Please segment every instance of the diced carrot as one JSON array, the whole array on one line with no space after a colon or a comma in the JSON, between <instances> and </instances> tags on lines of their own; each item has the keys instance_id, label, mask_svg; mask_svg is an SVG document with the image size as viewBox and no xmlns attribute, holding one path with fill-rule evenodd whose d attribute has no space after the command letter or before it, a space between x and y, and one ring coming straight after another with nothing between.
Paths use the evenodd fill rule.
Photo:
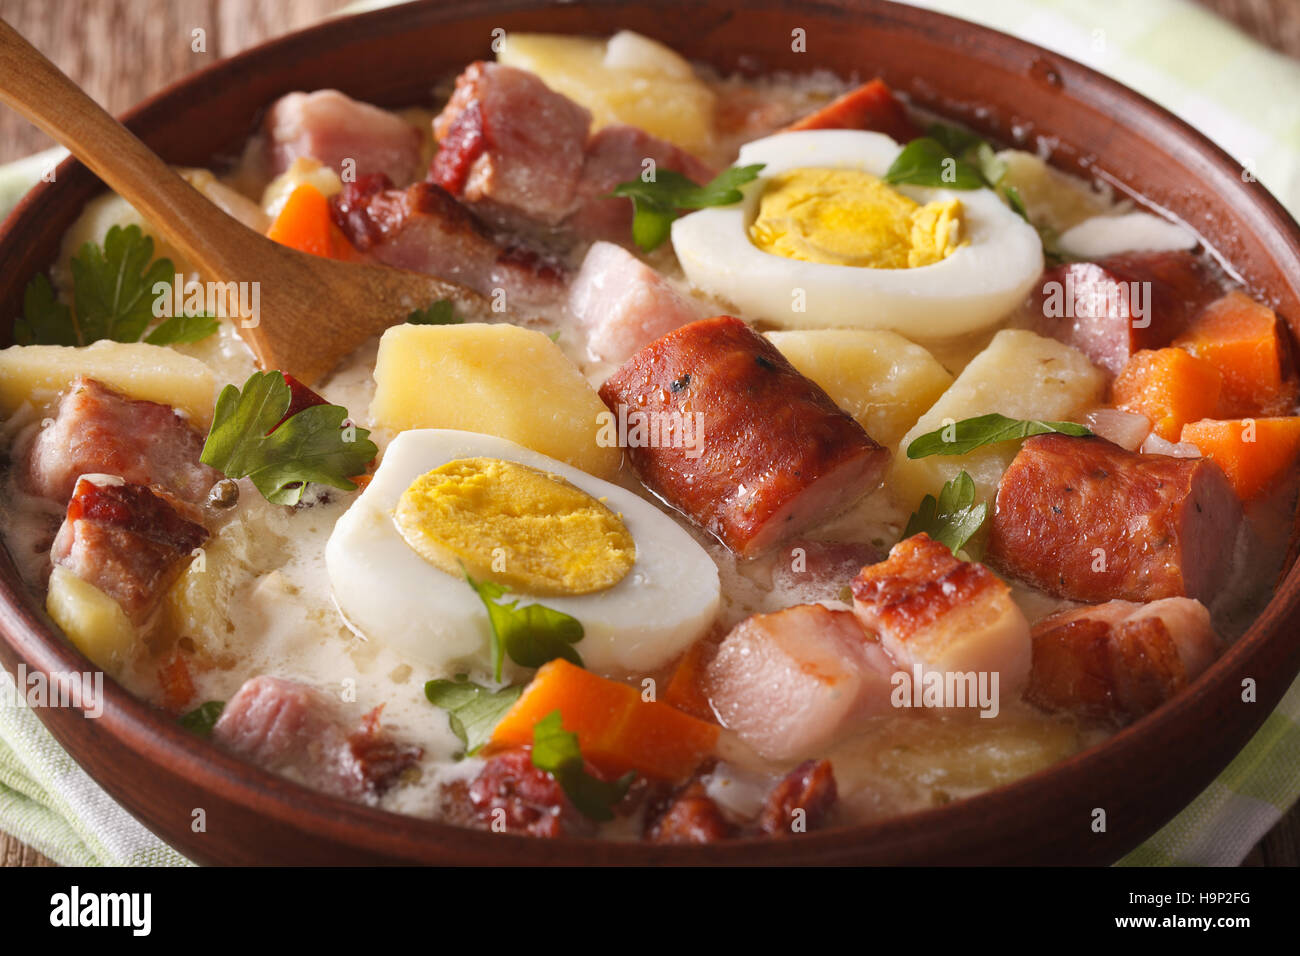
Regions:
<instances>
[{"instance_id":1,"label":"diced carrot","mask_svg":"<svg viewBox=\"0 0 1300 956\"><path fill-rule=\"evenodd\" d=\"M1180 441L1194 443L1204 456L1214 461L1223 469L1239 498L1245 502L1257 497L1274 486L1300 455L1300 417L1275 417L1269 418L1230 420L1201 420L1184 425Z\"/></svg>"},{"instance_id":2,"label":"diced carrot","mask_svg":"<svg viewBox=\"0 0 1300 956\"><path fill-rule=\"evenodd\" d=\"M1273 310L1237 290L1209 304L1174 343L1213 364L1222 375L1223 385L1217 417L1223 418L1281 414L1294 408L1297 394L1295 381L1284 376L1284 345L1276 315Z\"/></svg>"},{"instance_id":3,"label":"diced carrot","mask_svg":"<svg viewBox=\"0 0 1300 956\"><path fill-rule=\"evenodd\" d=\"M1176 441L1185 423L1215 416L1222 386L1220 373L1212 364L1183 349L1170 347L1157 350L1142 350L1132 356L1112 384L1112 403L1123 410L1145 415L1153 424L1153 432L1169 441Z\"/></svg>"},{"instance_id":4,"label":"diced carrot","mask_svg":"<svg viewBox=\"0 0 1300 956\"><path fill-rule=\"evenodd\" d=\"M846 93L820 109L788 126L785 131L833 129L850 129L874 131L884 133L900 143L907 143L923 134L911 121L904 106L881 79L877 78Z\"/></svg>"},{"instance_id":5,"label":"diced carrot","mask_svg":"<svg viewBox=\"0 0 1300 956\"><path fill-rule=\"evenodd\" d=\"M718 642L707 637L699 640L682 655L662 696L663 702L702 720L714 722L715 718L707 696L703 678L707 667L717 650Z\"/></svg>"},{"instance_id":6,"label":"diced carrot","mask_svg":"<svg viewBox=\"0 0 1300 956\"><path fill-rule=\"evenodd\" d=\"M534 724L558 708L564 729L576 734L584 758L600 771L617 776L631 769L653 778L672 781L686 779L713 750L720 728L697 719L662 702L643 700L640 692L631 686L608 680L558 658L540 668L527 688L498 724L491 739L491 750L532 744Z\"/></svg>"},{"instance_id":7,"label":"diced carrot","mask_svg":"<svg viewBox=\"0 0 1300 956\"><path fill-rule=\"evenodd\" d=\"M311 183L302 183L293 190L268 230L267 236L278 243L317 256L338 259L357 259L354 248L331 218L328 199Z\"/></svg>"},{"instance_id":8,"label":"diced carrot","mask_svg":"<svg viewBox=\"0 0 1300 956\"><path fill-rule=\"evenodd\" d=\"M174 714L180 714L193 699L196 692L186 659L180 652L175 652L172 657L158 668L157 676L161 691L160 705L167 711Z\"/></svg>"}]
</instances>

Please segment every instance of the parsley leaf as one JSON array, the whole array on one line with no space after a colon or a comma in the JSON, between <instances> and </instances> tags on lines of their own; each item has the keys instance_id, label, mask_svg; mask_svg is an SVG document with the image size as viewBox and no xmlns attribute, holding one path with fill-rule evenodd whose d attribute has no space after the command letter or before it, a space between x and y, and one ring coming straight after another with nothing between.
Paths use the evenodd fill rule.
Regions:
<instances>
[{"instance_id":1,"label":"parsley leaf","mask_svg":"<svg viewBox=\"0 0 1300 956\"><path fill-rule=\"evenodd\" d=\"M655 180L647 181L640 178L618 184L610 195L632 198L634 208L632 229L634 241L644 251L651 251L668 239L671 226L681 210L731 205L740 201L743 197L740 187L756 178L764 164L731 167L723 171L707 184L700 186L681 174L671 170L656 171Z\"/></svg>"},{"instance_id":2,"label":"parsley leaf","mask_svg":"<svg viewBox=\"0 0 1300 956\"><path fill-rule=\"evenodd\" d=\"M144 340L147 344L165 345L197 342L218 331L220 321L214 316L207 314L191 316L182 314L168 318L146 335Z\"/></svg>"},{"instance_id":3,"label":"parsley leaf","mask_svg":"<svg viewBox=\"0 0 1300 956\"><path fill-rule=\"evenodd\" d=\"M405 320L407 324L424 325L438 325L461 324L464 320L459 317L455 316L453 303L447 299L440 299L426 308L413 310Z\"/></svg>"},{"instance_id":4,"label":"parsley leaf","mask_svg":"<svg viewBox=\"0 0 1300 956\"><path fill-rule=\"evenodd\" d=\"M929 137L922 137L909 142L898 155L885 174L884 181L890 184L905 184L961 190L975 190L986 185L978 168L965 161L954 156L939 142Z\"/></svg>"},{"instance_id":5,"label":"parsley leaf","mask_svg":"<svg viewBox=\"0 0 1300 956\"><path fill-rule=\"evenodd\" d=\"M907 446L907 457L911 460L937 455L962 455L986 445L1049 433L1058 433L1079 437L1093 435L1087 427L1075 423L1013 419L996 413L961 420L917 437Z\"/></svg>"},{"instance_id":6,"label":"parsley leaf","mask_svg":"<svg viewBox=\"0 0 1300 956\"><path fill-rule=\"evenodd\" d=\"M571 616L537 604L531 604L519 609L517 601L502 604L499 600L509 589L492 581L477 582L466 572L467 580L487 609L493 637L492 648L492 666L495 680L501 681L504 658L507 654L514 661L524 667L537 668L555 658L562 658L579 667L584 666L581 657L571 645L581 640L584 634L582 624Z\"/></svg>"},{"instance_id":7,"label":"parsley leaf","mask_svg":"<svg viewBox=\"0 0 1300 956\"><path fill-rule=\"evenodd\" d=\"M635 771L630 771L614 781L607 782L586 772L576 733L564 731L561 712L557 708L534 725L531 759L534 766L552 775L578 810L591 819L601 822L613 819L612 807L622 800L636 776Z\"/></svg>"},{"instance_id":8,"label":"parsley leaf","mask_svg":"<svg viewBox=\"0 0 1300 956\"><path fill-rule=\"evenodd\" d=\"M184 729L204 737L210 736L225 707L225 701L208 701L178 718L178 722Z\"/></svg>"},{"instance_id":9,"label":"parsley leaf","mask_svg":"<svg viewBox=\"0 0 1300 956\"><path fill-rule=\"evenodd\" d=\"M934 540L947 546L955 554L982 528L989 509L987 503L974 504L975 486L971 477L964 469L953 479L945 483L937 500L933 495L926 494L915 513L910 517L903 535L904 539L923 532Z\"/></svg>"},{"instance_id":10,"label":"parsley leaf","mask_svg":"<svg viewBox=\"0 0 1300 956\"><path fill-rule=\"evenodd\" d=\"M255 372L241 389L228 384L218 396L212 424L199 460L231 478L250 477L262 495L274 504L294 505L300 500L305 482L315 482L350 491L357 487L349 478L362 473L379 450L368 438L369 431L355 426L343 430L347 409L327 403L306 408L279 424L291 402L292 392L281 371Z\"/></svg>"},{"instance_id":11,"label":"parsley leaf","mask_svg":"<svg viewBox=\"0 0 1300 956\"><path fill-rule=\"evenodd\" d=\"M431 703L447 711L451 729L465 747L465 755L473 755L487 743L496 725L522 693L523 686L510 686L494 692L466 679L465 675L457 675L455 680L430 680L425 685L425 695Z\"/></svg>"},{"instance_id":12,"label":"parsley leaf","mask_svg":"<svg viewBox=\"0 0 1300 956\"><path fill-rule=\"evenodd\" d=\"M69 307L55 298L51 283L45 275L37 275L28 284L24 292L23 307L23 316L16 321L14 329L14 342L19 345L42 344L72 346L81 344L79 332Z\"/></svg>"},{"instance_id":13,"label":"parsley leaf","mask_svg":"<svg viewBox=\"0 0 1300 956\"><path fill-rule=\"evenodd\" d=\"M14 324L14 342L19 345L42 344L71 346L86 345L104 339L125 342L138 342L153 321L154 287L161 282L170 287L175 275L173 263L167 258L153 259L154 241L136 225L110 227L101 246L87 241L70 261L73 280L73 308L57 300L48 277L39 274L30 280L24 293L23 314ZM219 324L213 316L179 316L168 318L143 339L146 343L160 345L198 341L216 332Z\"/></svg>"},{"instance_id":14,"label":"parsley leaf","mask_svg":"<svg viewBox=\"0 0 1300 956\"><path fill-rule=\"evenodd\" d=\"M102 247L90 242L85 243L71 262L77 318L84 340L88 342L106 338L121 342L137 342L153 319L153 286L158 282L172 283L175 271L170 259L153 260L154 241L135 224L124 228L115 225L109 229Z\"/></svg>"}]
</instances>

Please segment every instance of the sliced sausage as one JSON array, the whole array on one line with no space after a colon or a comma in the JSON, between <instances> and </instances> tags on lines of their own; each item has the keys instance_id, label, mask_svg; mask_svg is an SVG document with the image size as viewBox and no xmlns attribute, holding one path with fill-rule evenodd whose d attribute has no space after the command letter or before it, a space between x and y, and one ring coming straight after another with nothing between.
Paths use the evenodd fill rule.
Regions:
<instances>
[{"instance_id":1,"label":"sliced sausage","mask_svg":"<svg viewBox=\"0 0 1300 956\"><path fill-rule=\"evenodd\" d=\"M1030 664L1029 624L1010 596L1010 588L981 564L956 559L949 548L921 532L896 544L885 562L864 567L851 584L855 612L863 626L879 635L882 644L899 665L910 670L948 674L998 674L997 694L1018 692L1027 681ZM965 706L975 706L968 697Z\"/></svg>"},{"instance_id":2,"label":"sliced sausage","mask_svg":"<svg viewBox=\"0 0 1300 956\"><path fill-rule=\"evenodd\" d=\"M806 760L787 774L770 793L756 822L757 828L762 834L772 837L787 836L822 828L826 825L838 799L837 785L830 760Z\"/></svg>"},{"instance_id":3,"label":"sliced sausage","mask_svg":"<svg viewBox=\"0 0 1300 956\"><path fill-rule=\"evenodd\" d=\"M159 485L181 500L198 505L222 475L199 461L205 439L169 406L128 397L92 379L79 376L61 400L54 421L41 431L28 451L24 482L34 494L60 502L68 501L79 476L90 473L115 475L134 485Z\"/></svg>"},{"instance_id":4,"label":"sliced sausage","mask_svg":"<svg viewBox=\"0 0 1300 956\"><path fill-rule=\"evenodd\" d=\"M1210 460L1135 454L1102 439L1049 434L1028 439L999 482L986 559L998 570L1055 595L1085 602L1116 600L1145 601L1182 596L1208 601L1229 575L1243 511L1220 467Z\"/></svg>"},{"instance_id":5,"label":"sliced sausage","mask_svg":"<svg viewBox=\"0 0 1300 956\"><path fill-rule=\"evenodd\" d=\"M626 449L630 462L646 485L738 554L749 558L837 513L879 483L889 455L817 385L800 374L769 341L736 318L723 316L693 322L654 341L614 372L599 393L618 421L628 423ZM640 441L634 427L643 422Z\"/></svg>"},{"instance_id":6,"label":"sliced sausage","mask_svg":"<svg viewBox=\"0 0 1300 956\"><path fill-rule=\"evenodd\" d=\"M51 560L112 597L137 626L146 622L166 591L189 562L193 551L206 541L209 533L199 521L198 510L177 500L160 489L131 484L109 475L86 475L77 481L62 525L51 548Z\"/></svg>"},{"instance_id":7,"label":"sliced sausage","mask_svg":"<svg viewBox=\"0 0 1300 956\"><path fill-rule=\"evenodd\" d=\"M1123 722L1145 714L1173 696L1210 665L1222 647L1212 627L1208 611L1200 602L1187 598L1168 598L1146 604L1118 601L1061 612L1039 621L1033 628L1033 666L1025 699L1047 710L1073 712L1085 717Z\"/></svg>"},{"instance_id":8,"label":"sliced sausage","mask_svg":"<svg viewBox=\"0 0 1300 956\"><path fill-rule=\"evenodd\" d=\"M876 78L844 94L822 108L786 127L786 131L834 129L850 129L876 131L886 134L902 145L924 134L907 115L906 109L882 79Z\"/></svg>"},{"instance_id":9,"label":"sliced sausage","mask_svg":"<svg viewBox=\"0 0 1300 956\"><path fill-rule=\"evenodd\" d=\"M1096 262L1072 262L1048 270L1032 296L1031 307L1038 330L1081 350L1094 363L1116 376L1136 351L1166 347L1188 324L1193 316L1220 292L1202 259L1186 251L1125 253Z\"/></svg>"}]
</instances>

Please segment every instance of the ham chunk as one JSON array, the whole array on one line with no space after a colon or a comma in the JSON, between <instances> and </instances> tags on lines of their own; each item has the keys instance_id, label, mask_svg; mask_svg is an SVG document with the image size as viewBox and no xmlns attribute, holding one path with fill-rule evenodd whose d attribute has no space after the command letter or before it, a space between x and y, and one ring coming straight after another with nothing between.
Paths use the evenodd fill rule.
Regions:
<instances>
[{"instance_id":1,"label":"ham chunk","mask_svg":"<svg viewBox=\"0 0 1300 956\"><path fill-rule=\"evenodd\" d=\"M601 386L600 395L617 420L628 423L625 446L631 464L646 485L739 555L753 557L833 516L878 485L890 454L876 442L816 384L799 373L769 340L734 317L722 316L692 322L654 341L627 361Z\"/></svg>"},{"instance_id":2,"label":"ham chunk","mask_svg":"<svg viewBox=\"0 0 1300 956\"><path fill-rule=\"evenodd\" d=\"M1212 627L1209 612L1200 602L1187 598L1168 598L1145 604L1117 601L1054 614L1033 627L1033 665L1026 699L1047 710L1072 712L1089 718L1125 722L1142 716L1173 696L1208 667L1218 655L1222 646Z\"/></svg>"},{"instance_id":3,"label":"ham chunk","mask_svg":"<svg viewBox=\"0 0 1300 956\"><path fill-rule=\"evenodd\" d=\"M1184 596L1208 601L1229 577L1243 512L1221 468L1209 460L1132 453L1103 439L1048 434L1028 439L999 482L987 553L989 563L1006 574L1057 596L1093 603L1115 599L1145 601Z\"/></svg>"},{"instance_id":4,"label":"ham chunk","mask_svg":"<svg viewBox=\"0 0 1300 956\"><path fill-rule=\"evenodd\" d=\"M673 144L630 126L615 125L602 128L593 135L586 145L581 176L575 196L575 209L566 219L565 226L578 236L588 239L601 239L625 244L631 241L632 201L624 197L611 197L610 193L621 183L637 179L646 172L646 160L653 161L655 172L666 170L676 172L701 185L714 179L715 170Z\"/></svg>"},{"instance_id":5,"label":"ham chunk","mask_svg":"<svg viewBox=\"0 0 1300 956\"><path fill-rule=\"evenodd\" d=\"M1009 587L981 564L957 560L948 548L922 532L895 545L886 561L863 568L851 585L855 612L862 625L878 634L883 645L898 664L916 673L971 674L998 675L997 693L1018 693L1025 685L1030 670L1030 632L1027 620L1012 600Z\"/></svg>"},{"instance_id":6,"label":"ham chunk","mask_svg":"<svg viewBox=\"0 0 1300 956\"><path fill-rule=\"evenodd\" d=\"M439 186L423 182L402 190L390 189L384 177L372 177L349 184L331 200L333 218L354 245L372 261L457 282L491 298L498 288L504 291L507 308L550 302L564 292L563 270L527 249L501 247L464 207Z\"/></svg>"},{"instance_id":7,"label":"ham chunk","mask_svg":"<svg viewBox=\"0 0 1300 956\"><path fill-rule=\"evenodd\" d=\"M78 377L62 399L53 422L38 435L28 451L24 482L32 493L59 502L67 502L80 475L93 473L119 476L131 484L160 486L182 501L198 504L222 475L199 461L205 439L168 405L131 399L90 378Z\"/></svg>"},{"instance_id":8,"label":"ham chunk","mask_svg":"<svg viewBox=\"0 0 1300 956\"><path fill-rule=\"evenodd\" d=\"M336 90L321 90L311 93L296 92L280 97L269 110L264 123L272 173L281 174L299 157L313 158L343 175L345 162L350 160L356 178L381 173L395 183L408 184L419 176L422 144L419 131L395 114L351 98Z\"/></svg>"},{"instance_id":9,"label":"ham chunk","mask_svg":"<svg viewBox=\"0 0 1300 956\"><path fill-rule=\"evenodd\" d=\"M346 714L341 704L323 692L295 681L260 675L245 682L226 705L213 730L213 739L226 749L274 773L288 776L310 787L352 800L369 801L387 791L422 755L422 748L397 742L386 735L379 726L379 707L364 716L359 725Z\"/></svg>"},{"instance_id":10,"label":"ham chunk","mask_svg":"<svg viewBox=\"0 0 1300 956\"><path fill-rule=\"evenodd\" d=\"M862 717L889 712L894 666L877 642L871 641L851 612L832 610L816 604L797 606L773 613L753 616L739 624L725 638L705 671L704 687L719 720L759 754L770 759L792 759L828 745Z\"/></svg>"},{"instance_id":11,"label":"ham chunk","mask_svg":"<svg viewBox=\"0 0 1300 956\"><path fill-rule=\"evenodd\" d=\"M1081 350L1092 362L1116 376L1133 354L1144 349L1156 349L1168 345L1203 307L1221 292L1200 258L1186 251L1125 253L1096 262L1072 262L1048 270L1032 297L1031 308L1039 331Z\"/></svg>"},{"instance_id":12,"label":"ham chunk","mask_svg":"<svg viewBox=\"0 0 1300 956\"><path fill-rule=\"evenodd\" d=\"M573 210L582 173L591 115L584 107L549 89L541 79L529 72L494 62L474 62L459 76L448 104L434 122L434 134L440 145L430 168L430 180L470 204L491 221L505 226L520 217L552 226L560 224Z\"/></svg>"},{"instance_id":13,"label":"ham chunk","mask_svg":"<svg viewBox=\"0 0 1300 956\"><path fill-rule=\"evenodd\" d=\"M704 311L694 300L676 290L666 279L627 250L608 242L596 242L589 250L570 288L567 308L588 333L588 348L593 358L620 363L662 335L702 317Z\"/></svg>"},{"instance_id":14,"label":"ham chunk","mask_svg":"<svg viewBox=\"0 0 1300 956\"><path fill-rule=\"evenodd\" d=\"M112 597L136 625L145 624L165 592L189 562L192 552L208 539L208 532L199 521L197 510L173 498L165 492L105 475L86 475L77 480L64 521L51 548L51 560Z\"/></svg>"}]
</instances>

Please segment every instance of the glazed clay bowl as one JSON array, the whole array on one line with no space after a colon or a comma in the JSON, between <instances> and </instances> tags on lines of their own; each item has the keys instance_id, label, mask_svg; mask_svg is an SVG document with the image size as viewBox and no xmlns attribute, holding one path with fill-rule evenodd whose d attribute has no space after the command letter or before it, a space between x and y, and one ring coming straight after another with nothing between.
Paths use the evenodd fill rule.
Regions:
<instances>
[{"instance_id":1,"label":"glazed clay bowl","mask_svg":"<svg viewBox=\"0 0 1300 956\"><path fill-rule=\"evenodd\" d=\"M490 54L495 29L607 34L626 27L662 40L687 56L730 71L831 69L845 76L880 77L917 103L1011 144L1042 134L1057 141L1052 160L1065 170L1103 179L1177 215L1219 252L1255 295L1277 307L1296 333L1300 314L1300 230L1275 200L1211 142L1159 107L1083 66L1021 41L944 16L876 0L783 0L536 3L525 0L475 0L402 6L318 25L211 66L130 111L127 124L169 162L199 166L236 154L268 103L287 91L334 87L363 100L395 106L426 101L434 81ZM144 824L196 861L211 863L661 864L665 863L754 864L1107 863L1133 848L1176 813L1215 777L1259 727L1300 669L1300 575L1291 561L1275 597L1247 633L1182 695L1102 744L1030 777L967 800L888 821L766 842L745 840L704 847L655 847L584 840L546 841L471 831L354 805L302 788L221 753L107 681L103 716L89 720L73 709L41 709L40 717L83 768ZM71 159L26 197L0 231L0 316L19 315L24 284L55 258L61 236L101 185ZM24 591L8 553L0 555L0 658L10 671L82 671L87 664L54 630ZM1257 682L1257 702L1242 702L1245 679ZM805 30L807 52L796 52L791 31ZM206 814L206 829L194 832L195 809ZM1105 813L1105 832L1094 829L1098 809Z\"/></svg>"}]
</instances>

